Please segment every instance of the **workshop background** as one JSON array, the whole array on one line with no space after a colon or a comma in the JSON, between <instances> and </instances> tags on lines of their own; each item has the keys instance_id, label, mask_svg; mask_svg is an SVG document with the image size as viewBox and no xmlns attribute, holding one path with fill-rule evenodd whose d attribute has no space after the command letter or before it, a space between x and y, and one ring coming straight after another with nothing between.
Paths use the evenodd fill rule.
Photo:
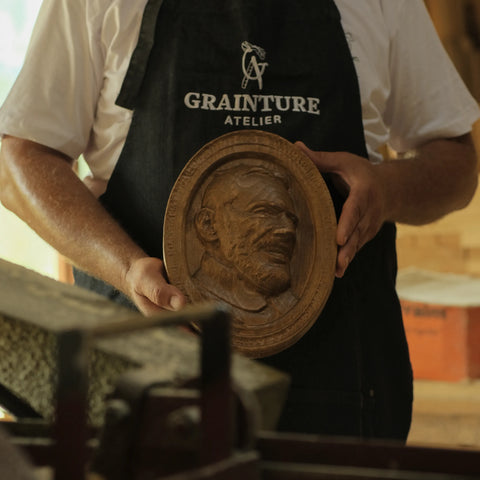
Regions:
<instances>
[{"instance_id":1,"label":"workshop background","mask_svg":"<svg viewBox=\"0 0 480 480\"><path fill-rule=\"evenodd\" d=\"M480 448L480 189L469 207L427 226L420 227L398 226L399 291L405 318L405 324L410 346L415 379L414 421L409 439L410 443L428 443L470 448ZM425 0L440 37L457 68L475 98L480 102L480 0ZM0 206L0 258L19 264L61 281L71 281L69 267L58 254L12 214ZM0 104L5 97L19 71L41 0L0 0ZM480 122L475 127L473 138L480 153ZM393 158L396 154L385 148L385 155Z\"/></svg>"}]
</instances>

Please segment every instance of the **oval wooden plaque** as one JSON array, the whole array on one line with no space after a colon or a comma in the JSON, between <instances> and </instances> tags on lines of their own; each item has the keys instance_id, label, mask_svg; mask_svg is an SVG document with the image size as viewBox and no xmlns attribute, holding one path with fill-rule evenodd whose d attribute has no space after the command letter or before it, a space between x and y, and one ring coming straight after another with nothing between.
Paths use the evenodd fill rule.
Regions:
<instances>
[{"instance_id":1,"label":"oval wooden plaque","mask_svg":"<svg viewBox=\"0 0 480 480\"><path fill-rule=\"evenodd\" d=\"M170 194L164 221L164 261L169 281L183 291L191 303L207 301L221 301L232 307L232 344L235 350L249 357L260 358L280 352L298 341L314 324L328 299L334 280L337 247L335 242L336 219L330 194L322 177L311 160L295 146L280 136L258 130L243 130L226 134L207 144L191 158L180 174Z\"/></svg>"}]
</instances>

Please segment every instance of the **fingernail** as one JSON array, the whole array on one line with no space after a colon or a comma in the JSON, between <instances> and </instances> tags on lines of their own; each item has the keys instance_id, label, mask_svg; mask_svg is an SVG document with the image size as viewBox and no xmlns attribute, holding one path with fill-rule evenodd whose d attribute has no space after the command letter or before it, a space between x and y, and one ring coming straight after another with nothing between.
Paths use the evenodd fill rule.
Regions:
<instances>
[{"instance_id":1,"label":"fingernail","mask_svg":"<svg viewBox=\"0 0 480 480\"><path fill-rule=\"evenodd\" d=\"M349 257L346 257L344 263L344 268L346 269L348 266L350 262L350 261Z\"/></svg>"},{"instance_id":2,"label":"fingernail","mask_svg":"<svg viewBox=\"0 0 480 480\"><path fill-rule=\"evenodd\" d=\"M170 306L174 311L178 311L181 308L182 304L182 303L179 297L177 296L172 296L170 300Z\"/></svg>"}]
</instances>

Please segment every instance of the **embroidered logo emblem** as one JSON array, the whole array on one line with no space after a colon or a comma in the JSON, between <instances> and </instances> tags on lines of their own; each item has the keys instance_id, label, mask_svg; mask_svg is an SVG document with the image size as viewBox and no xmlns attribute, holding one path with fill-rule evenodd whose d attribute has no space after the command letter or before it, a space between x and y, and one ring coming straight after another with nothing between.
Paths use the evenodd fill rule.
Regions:
<instances>
[{"instance_id":1,"label":"embroidered logo emblem","mask_svg":"<svg viewBox=\"0 0 480 480\"><path fill-rule=\"evenodd\" d=\"M259 91L263 89L263 79L262 77L268 64L267 62L263 62L266 56L266 52L261 47L253 45L245 40L241 46L243 51L242 64L242 68L244 76L241 85L242 89L246 88L250 80L258 82ZM261 63L257 60L263 61Z\"/></svg>"}]
</instances>

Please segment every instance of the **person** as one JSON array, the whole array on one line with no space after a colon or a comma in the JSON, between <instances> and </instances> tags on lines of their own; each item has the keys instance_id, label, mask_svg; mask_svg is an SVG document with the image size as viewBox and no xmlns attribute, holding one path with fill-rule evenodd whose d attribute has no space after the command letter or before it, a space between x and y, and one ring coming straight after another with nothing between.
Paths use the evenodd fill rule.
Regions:
<instances>
[{"instance_id":1,"label":"person","mask_svg":"<svg viewBox=\"0 0 480 480\"><path fill-rule=\"evenodd\" d=\"M285 172L281 172L274 164L254 166L245 161L240 164L218 169L211 176L205 189L200 207L195 217L196 232L205 249L199 268L192 277L202 297L227 303L232 307L236 319L247 317L257 323L273 317L279 317L298 300L290 290L291 284L290 262L294 251L298 218L294 211L295 207L289 193L289 179Z\"/></svg>"},{"instance_id":2,"label":"person","mask_svg":"<svg viewBox=\"0 0 480 480\"><path fill-rule=\"evenodd\" d=\"M166 281L161 255L162 225L158 220L174 182L186 161L205 143L234 129L257 128L278 134L297 144L324 174L336 207L338 256L335 284L324 310L309 332L290 348L261 360L292 375L289 395L278 426L280 430L406 440L411 422L412 374L399 302L396 293L395 222L426 224L468 204L477 186L477 166L470 131L480 112L443 50L422 0L264 0L253 2L214 0L112 0L44 0L23 69L0 112L0 131L3 135L0 165L1 201L89 276L77 272L77 282L120 301L126 297L147 316L163 309L177 310L186 303L182 292ZM71 164L82 153L93 172L87 187L72 173ZM397 152L414 152L399 161L383 161L377 150L387 143Z\"/></svg>"}]
</instances>

